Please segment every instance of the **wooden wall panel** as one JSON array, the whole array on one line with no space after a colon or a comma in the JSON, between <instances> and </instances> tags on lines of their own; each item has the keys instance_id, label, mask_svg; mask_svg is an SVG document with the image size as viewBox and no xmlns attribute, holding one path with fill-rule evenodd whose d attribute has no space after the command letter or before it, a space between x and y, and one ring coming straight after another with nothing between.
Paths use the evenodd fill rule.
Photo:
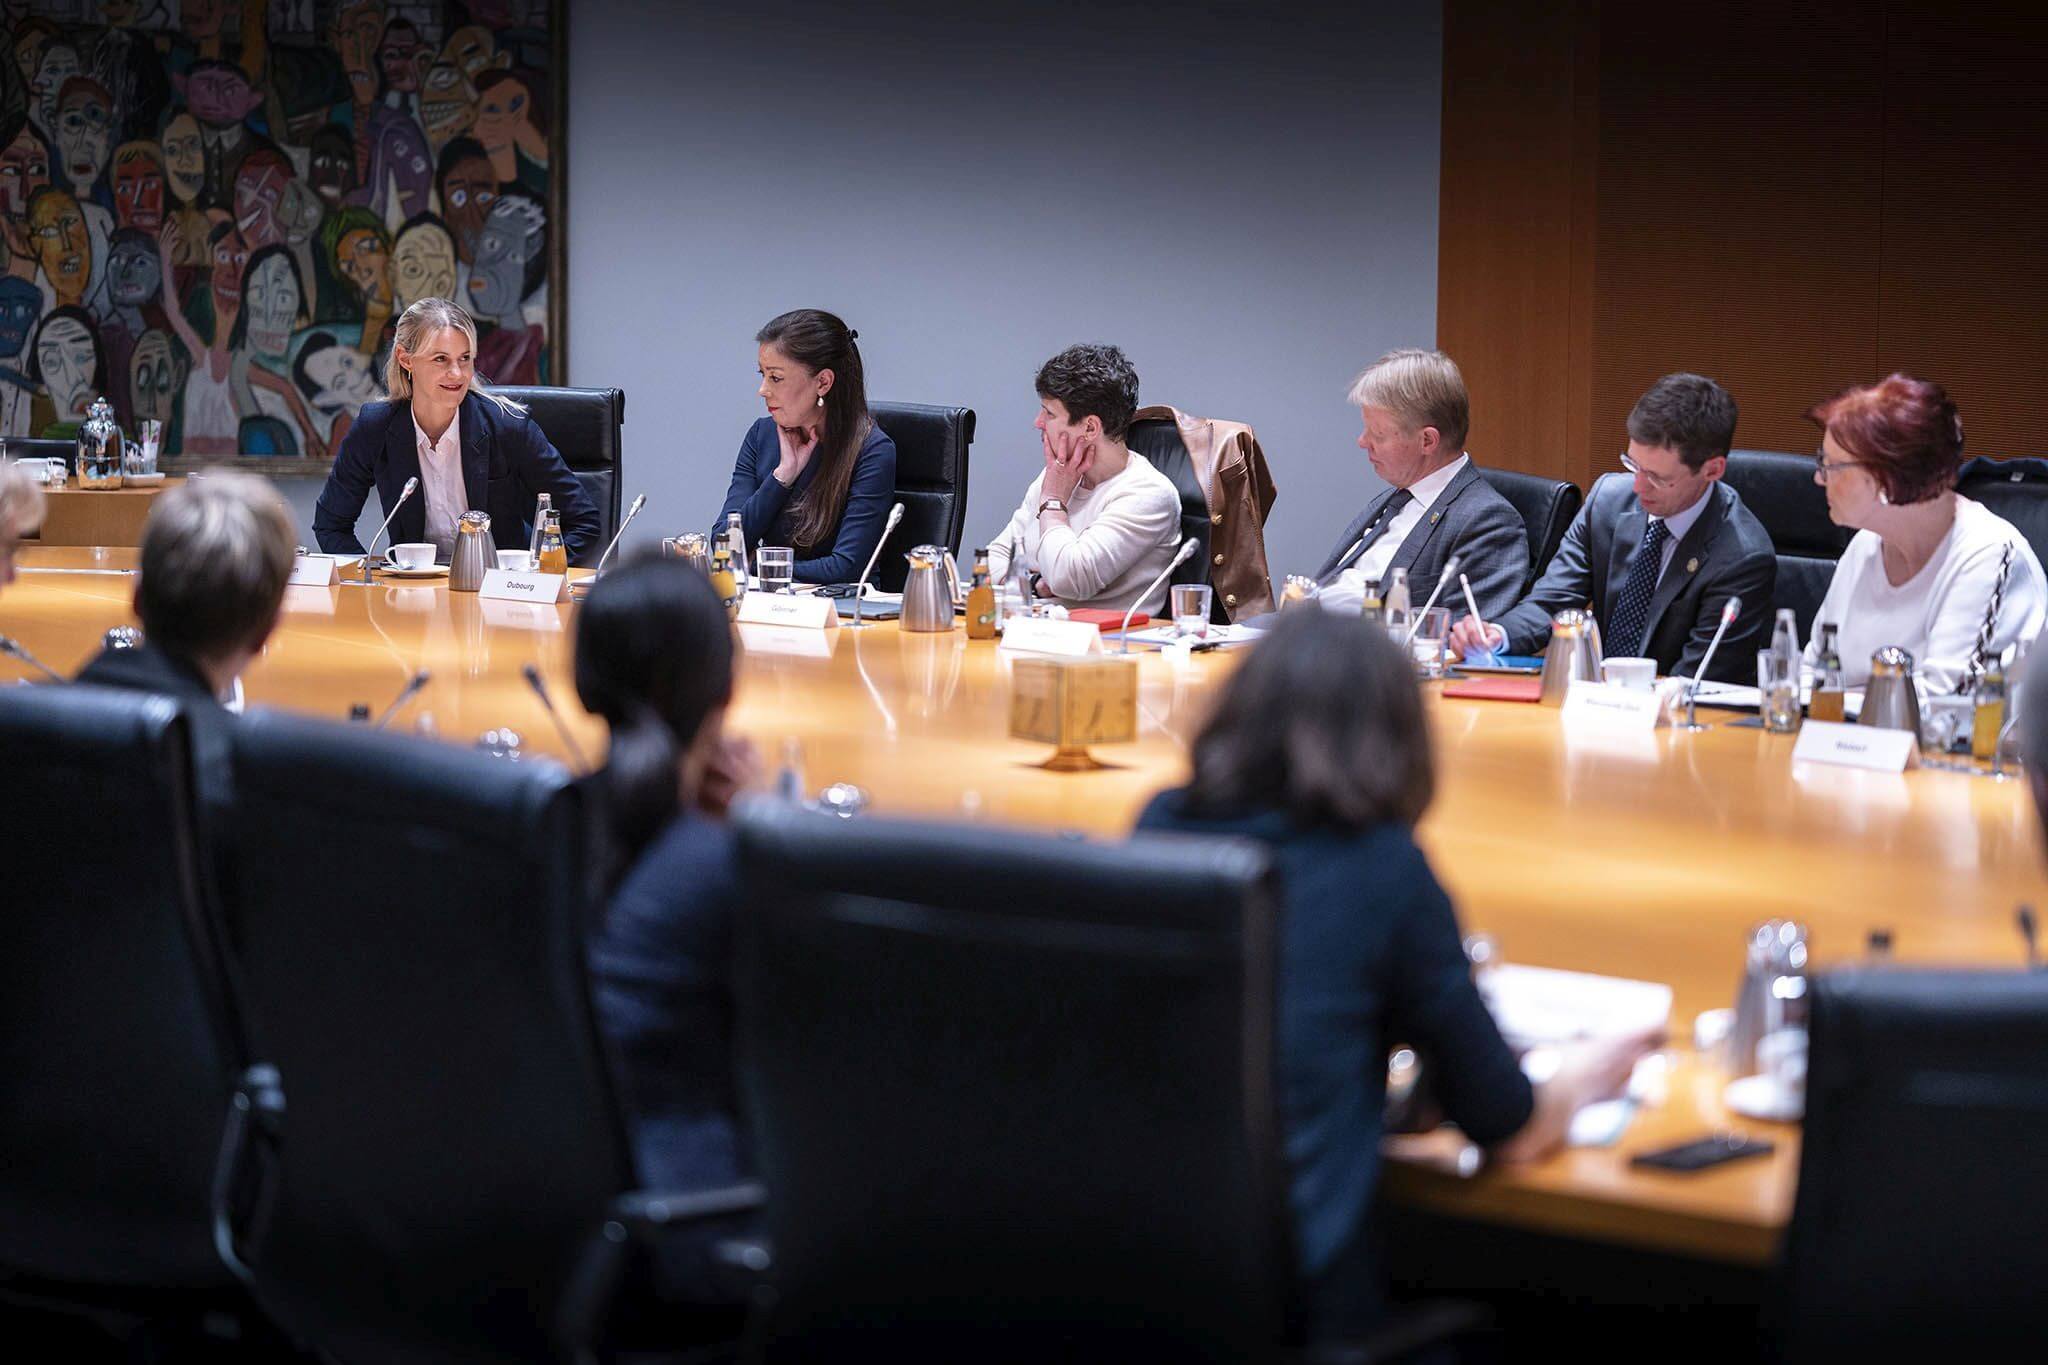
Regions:
<instances>
[{"instance_id":1,"label":"wooden wall panel","mask_svg":"<svg viewBox=\"0 0 2048 1365\"><path fill-rule=\"evenodd\" d=\"M1447 0L1438 341L1464 365L1475 397L1475 449L1483 459L1586 481L1616 464L1627 409L1657 375L1685 367L1716 376L1741 404L1740 444L1804 451L1816 444L1803 410L1839 389L1902 367L1948 383L1962 407L1973 453L2048 453L2048 146L2048 19L1914 0L1779 7L1753 1L1680 9L1588 1L1566 6L1497 7Z\"/></svg>"}]
</instances>

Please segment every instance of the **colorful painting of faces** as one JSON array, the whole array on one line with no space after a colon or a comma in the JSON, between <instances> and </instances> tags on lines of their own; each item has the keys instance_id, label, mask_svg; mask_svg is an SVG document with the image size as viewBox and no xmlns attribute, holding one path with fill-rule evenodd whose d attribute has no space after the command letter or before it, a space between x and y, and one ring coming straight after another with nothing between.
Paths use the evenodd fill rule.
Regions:
<instances>
[{"instance_id":1,"label":"colorful painting of faces","mask_svg":"<svg viewBox=\"0 0 2048 1365\"><path fill-rule=\"evenodd\" d=\"M330 459L363 404L383 396L395 320L415 299L440 296L460 302L477 321L477 375L496 384L559 383L560 288L549 272L562 174L552 133L559 96L561 0L0 0L0 418L0 436L69 438L102 394L131 435L138 420L159 420L172 460L247 461L277 473Z\"/></svg>"}]
</instances>

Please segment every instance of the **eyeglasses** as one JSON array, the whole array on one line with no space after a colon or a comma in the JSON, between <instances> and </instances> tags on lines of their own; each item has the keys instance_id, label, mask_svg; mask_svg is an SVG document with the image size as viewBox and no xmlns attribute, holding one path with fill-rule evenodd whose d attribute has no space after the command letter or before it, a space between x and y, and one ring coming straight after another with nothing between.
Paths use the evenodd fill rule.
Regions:
<instances>
[{"instance_id":1,"label":"eyeglasses","mask_svg":"<svg viewBox=\"0 0 2048 1365\"><path fill-rule=\"evenodd\" d=\"M1638 464L1625 450L1619 457L1621 465L1629 473L1643 478L1651 488L1660 492L1667 491L1679 485L1679 480L1646 472Z\"/></svg>"},{"instance_id":2,"label":"eyeglasses","mask_svg":"<svg viewBox=\"0 0 2048 1365\"><path fill-rule=\"evenodd\" d=\"M1847 469L1868 467L1867 462L1857 461L1840 461L1831 463L1822 458L1816 465L1816 475L1824 485L1835 472Z\"/></svg>"}]
</instances>

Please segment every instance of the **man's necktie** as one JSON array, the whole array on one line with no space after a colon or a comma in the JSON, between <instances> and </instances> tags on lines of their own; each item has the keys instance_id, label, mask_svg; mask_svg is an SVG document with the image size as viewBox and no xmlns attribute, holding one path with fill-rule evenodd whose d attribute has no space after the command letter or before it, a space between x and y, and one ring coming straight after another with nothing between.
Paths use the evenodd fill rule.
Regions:
<instances>
[{"instance_id":1,"label":"man's necktie","mask_svg":"<svg viewBox=\"0 0 2048 1365\"><path fill-rule=\"evenodd\" d=\"M1630 562L1614 606L1603 642L1605 657L1638 657L1642 652L1649 605L1659 577L1662 549L1670 534L1662 519L1653 519L1647 525L1640 547Z\"/></svg>"},{"instance_id":2,"label":"man's necktie","mask_svg":"<svg viewBox=\"0 0 2048 1365\"><path fill-rule=\"evenodd\" d=\"M1389 528L1394 517L1413 500L1413 494L1406 487L1393 492L1356 543L1320 581L1322 586L1328 586L1357 561Z\"/></svg>"}]
</instances>

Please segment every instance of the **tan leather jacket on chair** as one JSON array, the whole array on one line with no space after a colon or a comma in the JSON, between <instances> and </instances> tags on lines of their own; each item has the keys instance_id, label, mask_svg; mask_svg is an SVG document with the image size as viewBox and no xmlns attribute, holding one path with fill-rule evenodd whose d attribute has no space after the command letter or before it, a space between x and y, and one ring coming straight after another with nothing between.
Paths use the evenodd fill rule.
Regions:
<instances>
[{"instance_id":1,"label":"tan leather jacket on chair","mask_svg":"<svg viewBox=\"0 0 2048 1365\"><path fill-rule=\"evenodd\" d=\"M1140 408L1134 420L1173 419L1205 494L1210 516L1210 577L1228 618L1235 622L1275 610L1263 528L1278 493L1255 433L1249 425L1194 416L1162 404Z\"/></svg>"}]
</instances>

